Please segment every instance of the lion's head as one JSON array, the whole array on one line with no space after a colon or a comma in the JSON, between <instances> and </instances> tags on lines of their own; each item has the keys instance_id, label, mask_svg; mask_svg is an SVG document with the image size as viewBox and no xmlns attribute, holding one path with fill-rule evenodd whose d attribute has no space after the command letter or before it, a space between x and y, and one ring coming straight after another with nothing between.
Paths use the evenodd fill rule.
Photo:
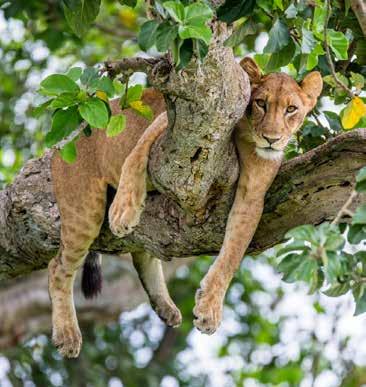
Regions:
<instances>
[{"instance_id":1,"label":"lion's head","mask_svg":"<svg viewBox=\"0 0 366 387\"><path fill-rule=\"evenodd\" d=\"M299 129L303 122L307 113L311 111L316 104L318 98L321 93L323 84L321 74L316 71L307 74L299 85L292 77L284 73L273 73L263 76L256 63L250 58L244 58L240 63L242 67L247 73L249 77L251 85L251 96L246 128L248 132L246 136L250 141L255 143L257 154L261 157L268 159L274 159L281 158L284 150L292 135Z\"/></svg>"}]
</instances>

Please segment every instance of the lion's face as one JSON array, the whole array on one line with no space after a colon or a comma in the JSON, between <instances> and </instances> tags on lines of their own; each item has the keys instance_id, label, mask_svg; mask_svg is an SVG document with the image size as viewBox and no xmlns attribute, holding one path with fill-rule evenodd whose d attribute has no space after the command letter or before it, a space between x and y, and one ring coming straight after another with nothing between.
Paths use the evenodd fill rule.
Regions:
<instances>
[{"instance_id":1,"label":"lion's face","mask_svg":"<svg viewBox=\"0 0 366 387\"><path fill-rule=\"evenodd\" d=\"M312 72L306 76L300 85L292 78L288 75L284 73L273 73L262 77L259 69L253 60L246 58L240 63L248 74L251 82L252 92L248 116L248 137L250 137L250 141L255 143L256 147L256 151L259 156L268 159L272 159L281 158L284 150L293 134L299 129L303 122L307 113L314 107L322 89L322 79L320 73L316 72Z\"/></svg>"}]
</instances>

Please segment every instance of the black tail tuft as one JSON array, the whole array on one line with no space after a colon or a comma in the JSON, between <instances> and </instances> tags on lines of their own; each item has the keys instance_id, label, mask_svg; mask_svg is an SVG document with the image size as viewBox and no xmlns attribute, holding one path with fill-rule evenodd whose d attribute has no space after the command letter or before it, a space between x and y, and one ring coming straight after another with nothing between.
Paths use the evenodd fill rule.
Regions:
<instances>
[{"instance_id":1,"label":"black tail tuft","mask_svg":"<svg viewBox=\"0 0 366 387\"><path fill-rule=\"evenodd\" d=\"M83 267L81 286L84 297L88 299L98 296L102 289L102 281L101 258L101 254L94 252L89 252L85 260Z\"/></svg>"}]
</instances>

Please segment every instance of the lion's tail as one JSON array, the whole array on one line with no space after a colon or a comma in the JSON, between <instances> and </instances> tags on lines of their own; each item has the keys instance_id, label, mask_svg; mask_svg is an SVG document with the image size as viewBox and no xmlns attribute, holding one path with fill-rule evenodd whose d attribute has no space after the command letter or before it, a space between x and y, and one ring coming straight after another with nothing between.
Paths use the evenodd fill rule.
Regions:
<instances>
[{"instance_id":1,"label":"lion's tail","mask_svg":"<svg viewBox=\"0 0 366 387\"><path fill-rule=\"evenodd\" d=\"M101 265L102 255L96 252L89 252L85 259L83 267L82 276L81 286L82 292L85 298L88 299L96 297L101 293L102 289L102 272Z\"/></svg>"}]
</instances>

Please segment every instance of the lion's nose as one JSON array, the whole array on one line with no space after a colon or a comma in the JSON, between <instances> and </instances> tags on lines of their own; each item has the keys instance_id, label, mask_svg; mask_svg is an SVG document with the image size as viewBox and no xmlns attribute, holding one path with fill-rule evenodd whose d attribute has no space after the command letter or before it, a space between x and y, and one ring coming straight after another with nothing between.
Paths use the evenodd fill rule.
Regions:
<instances>
[{"instance_id":1,"label":"lion's nose","mask_svg":"<svg viewBox=\"0 0 366 387\"><path fill-rule=\"evenodd\" d=\"M282 137L273 138L266 136L263 135L263 138L271 145L276 142L280 140L281 138Z\"/></svg>"}]
</instances>

